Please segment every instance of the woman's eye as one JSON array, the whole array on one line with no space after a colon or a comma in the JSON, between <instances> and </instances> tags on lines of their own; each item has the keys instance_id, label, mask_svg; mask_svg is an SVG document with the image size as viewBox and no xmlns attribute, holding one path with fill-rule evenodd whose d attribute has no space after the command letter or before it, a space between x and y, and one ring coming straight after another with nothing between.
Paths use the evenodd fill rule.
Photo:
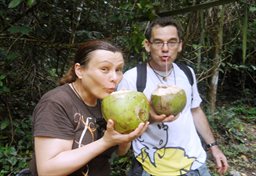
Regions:
<instances>
[{"instance_id":1,"label":"woman's eye","mask_svg":"<svg viewBox=\"0 0 256 176\"><path fill-rule=\"evenodd\" d=\"M100 69L104 72L108 72L109 69L106 67L104 67Z\"/></svg>"},{"instance_id":2,"label":"woman's eye","mask_svg":"<svg viewBox=\"0 0 256 176\"><path fill-rule=\"evenodd\" d=\"M116 68L116 72L123 72L123 69L122 68L118 68L117 70Z\"/></svg>"}]
</instances>

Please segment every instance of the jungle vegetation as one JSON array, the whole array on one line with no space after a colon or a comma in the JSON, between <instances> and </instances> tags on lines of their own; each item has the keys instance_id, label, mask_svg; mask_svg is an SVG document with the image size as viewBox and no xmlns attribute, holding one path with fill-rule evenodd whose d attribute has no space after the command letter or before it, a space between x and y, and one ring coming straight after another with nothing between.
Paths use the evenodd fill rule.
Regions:
<instances>
[{"instance_id":1,"label":"jungle vegetation","mask_svg":"<svg viewBox=\"0 0 256 176\"><path fill-rule=\"evenodd\" d=\"M58 85L58 79L67 71L75 51L79 44L91 39L101 39L108 40L121 47L125 54L126 65L125 70L134 66L139 62L146 60L146 54L142 45L145 29L149 21L159 16L172 16L179 20L183 27L184 35L184 47L179 59L195 69L204 106L213 129L221 147L227 156L231 167L228 174L240 173L249 176L255 174L256 162L256 144L255 139L256 129L255 125L256 117L256 5L254 0L182 0L178 1L170 0L96 0L69 0L0 0L0 139L0 175L16 175L21 169L26 168L32 152L31 115L36 104L44 93ZM113 167L113 176L124 176L130 164L129 155L121 158L113 157L112 163ZM209 158L209 167L214 165Z\"/></svg>"}]
</instances>

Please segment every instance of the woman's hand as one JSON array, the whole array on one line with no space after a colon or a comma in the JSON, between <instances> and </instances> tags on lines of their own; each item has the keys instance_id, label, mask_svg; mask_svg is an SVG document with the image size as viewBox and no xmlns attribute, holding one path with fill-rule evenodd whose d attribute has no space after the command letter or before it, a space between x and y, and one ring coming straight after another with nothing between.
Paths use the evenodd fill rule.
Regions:
<instances>
[{"instance_id":1,"label":"woman's hand","mask_svg":"<svg viewBox=\"0 0 256 176\"><path fill-rule=\"evenodd\" d=\"M123 143L118 145L118 147L117 152L116 152L118 156L122 156L126 154L130 148L131 146L131 142L127 142L129 143Z\"/></svg>"},{"instance_id":2,"label":"woman's hand","mask_svg":"<svg viewBox=\"0 0 256 176\"><path fill-rule=\"evenodd\" d=\"M103 139L107 144L112 146L130 142L136 138L140 136L141 136L142 133L147 129L149 122L144 123L140 123L138 127L133 131L127 134L122 134L114 130L114 121L110 119L109 121L108 119L106 131L104 133Z\"/></svg>"}]
</instances>

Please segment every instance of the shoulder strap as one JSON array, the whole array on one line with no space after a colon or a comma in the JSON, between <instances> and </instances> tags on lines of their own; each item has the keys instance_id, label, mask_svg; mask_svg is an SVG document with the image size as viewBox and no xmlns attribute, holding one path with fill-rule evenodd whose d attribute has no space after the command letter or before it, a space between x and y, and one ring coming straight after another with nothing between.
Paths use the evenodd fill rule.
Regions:
<instances>
[{"instance_id":1,"label":"shoulder strap","mask_svg":"<svg viewBox=\"0 0 256 176\"><path fill-rule=\"evenodd\" d=\"M136 70L137 68L137 80L136 84L137 88L137 91L142 92L144 91L146 85L147 77L147 65L144 61L143 63L140 63L138 64Z\"/></svg>"},{"instance_id":2,"label":"shoulder strap","mask_svg":"<svg viewBox=\"0 0 256 176\"><path fill-rule=\"evenodd\" d=\"M137 91L142 92L144 91L146 85L147 77L147 64L145 63L139 63L136 68L137 70L137 82L136 80ZM188 66L184 64L180 63L176 63L179 67L185 74L187 77L189 81L191 86L194 84L194 81L192 73Z\"/></svg>"},{"instance_id":3,"label":"shoulder strap","mask_svg":"<svg viewBox=\"0 0 256 176\"><path fill-rule=\"evenodd\" d=\"M194 81L192 73L188 66L184 64L180 63L176 63L179 67L185 74L187 77L189 81L191 86L194 84Z\"/></svg>"}]
</instances>

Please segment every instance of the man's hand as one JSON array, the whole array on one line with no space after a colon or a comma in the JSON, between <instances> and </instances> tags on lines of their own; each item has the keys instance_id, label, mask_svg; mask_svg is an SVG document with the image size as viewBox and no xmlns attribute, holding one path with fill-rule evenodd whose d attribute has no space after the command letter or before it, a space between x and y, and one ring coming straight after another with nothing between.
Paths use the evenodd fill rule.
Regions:
<instances>
[{"instance_id":1,"label":"man's hand","mask_svg":"<svg viewBox=\"0 0 256 176\"><path fill-rule=\"evenodd\" d=\"M165 114L157 115L155 111L154 111L152 107L151 106L150 113L150 120L148 121L153 122L171 122L175 120L179 117L179 114L175 116L173 115L166 116Z\"/></svg>"},{"instance_id":2,"label":"man's hand","mask_svg":"<svg viewBox=\"0 0 256 176\"><path fill-rule=\"evenodd\" d=\"M209 148L209 150L212 154L213 158L214 158L217 169L217 171L221 174L223 174L228 170L229 166L227 160L227 159L223 153L222 152L217 145L215 146L211 146L213 147Z\"/></svg>"}]
</instances>

